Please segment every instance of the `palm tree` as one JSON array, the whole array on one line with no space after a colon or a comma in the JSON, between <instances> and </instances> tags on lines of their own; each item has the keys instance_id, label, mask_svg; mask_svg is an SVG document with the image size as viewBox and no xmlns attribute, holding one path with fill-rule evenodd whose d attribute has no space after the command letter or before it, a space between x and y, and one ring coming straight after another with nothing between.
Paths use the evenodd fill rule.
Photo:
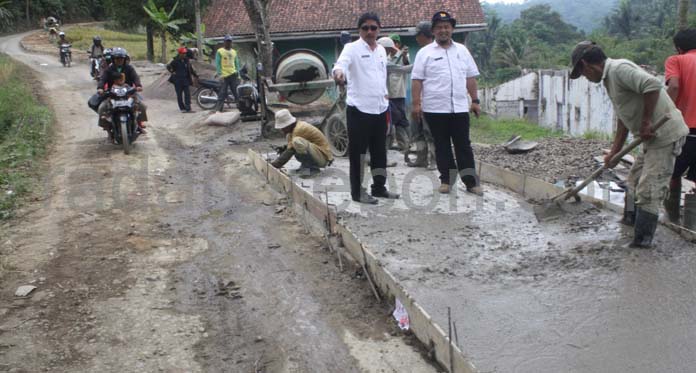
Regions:
<instances>
[{"instance_id":1,"label":"palm tree","mask_svg":"<svg viewBox=\"0 0 696 373\"><path fill-rule=\"evenodd\" d=\"M154 1L155 0L148 0L148 3L143 8L156 28L161 38L161 63L167 63L166 52L166 35L172 31L178 31L179 29L178 25L189 22L185 19L172 19L175 11L178 5L178 0L174 5L172 9L168 12L162 7L158 8Z\"/></svg>"},{"instance_id":2,"label":"palm tree","mask_svg":"<svg viewBox=\"0 0 696 373\"><path fill-rule=\"evenodd\" d=\"M689 0L679 0L678 20L677 25L678 23L678 29L681 30L688 28L688 18Z\"/></svg>"}]
</instances>

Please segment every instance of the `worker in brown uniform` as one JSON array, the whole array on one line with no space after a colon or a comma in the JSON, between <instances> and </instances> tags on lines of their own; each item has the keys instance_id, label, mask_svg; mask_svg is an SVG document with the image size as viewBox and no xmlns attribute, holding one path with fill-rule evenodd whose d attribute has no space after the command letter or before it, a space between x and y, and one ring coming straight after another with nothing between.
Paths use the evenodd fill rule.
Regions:
<instances>
[{"instance_id":1,"label":"worker in brown uniform","mask_svg":"<svg viewBox=\"0 0 696 373\"><path fill-rule=\"evenodd\" d=\"M280 168L286 164L293 156L301 163L301 167L297 171L300 177L310 177L319 173L321 168L328 166L333 160L333 156L327 139L320 130L308 123L302 121L298 121L287 109L281 109L275 115L275 128L280 130L286 135L288 142L287 146L281 148L279 157L271 163L275 168Z\"/></svg>"}]
</instances>

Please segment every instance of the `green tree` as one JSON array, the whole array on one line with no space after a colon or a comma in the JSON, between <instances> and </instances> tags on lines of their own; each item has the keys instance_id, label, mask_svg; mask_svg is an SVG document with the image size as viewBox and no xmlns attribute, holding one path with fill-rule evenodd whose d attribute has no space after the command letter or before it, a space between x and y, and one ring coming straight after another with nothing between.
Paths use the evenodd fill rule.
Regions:
<instances>
[{"instance_id":1,"label":"green tree","mask_svg":"<svg viewBox=\"0 0 696 373\"><path fill-rule=\"evenodd\" d=\"M564 21L559 13L555 11L547 4L541 4L529 8L521 12L520 18L512 23L519 29L526 32L528 36L532 37L551 45L557 45L568 42L570 40L577 40L583 36L576 27Z\"/></svg>"},{"instance_id":2,"label":"green tree","mask_svg":"<svg viewBox=\"0 0 696 373\"><path fill-rule=\"evenodd\" d=\"M499 27L501 26L501 18L494 12L488 12L486 16L487 29L484 31L473 33L468 37L468 44L475 59L481 71L485 74L493 67L493 53L496 43L496 39Z\"/></svg>"},{"instance_id":3,"label":"green tree","mask_svg":"<svg viewBox=\"0 0 696 373\"><path fill-rule=\"evenodd\" d=\"M627 0L621 0L617 8L614 9L610 15L605 18L605 27L610 35L617 35L629 39L636 33L640 22L640 17L633 7L631 1Z\"/></svg>"},{"instance_id":4,"label":"green tree","mask_svg":"<svg viewBox=\"0 0 696 373\"><path fill-rule=\"evenodd\" d=\"M0 0L0 29L8 29L12 25L14 17L10 8L11 4L11 0Z\"/></svg>"},{"instance_id":5,"label":"green tree","mask_svg":"<svg viewBox=\"0 0 696 373\"><path fill-rule=\"evenodd\" d=\"M173 19L174 14L178 4L178 0L174 5L172 9L168 12L162 7L158 8L154 1L155 0L148 0L148 3L143 8L150 18L158 33L161 39L161 63L167 63L166 50L166 37L171 34L172 31L179 31L179 24L189 23L187 19Z\"/></svg>"}]
</instances>

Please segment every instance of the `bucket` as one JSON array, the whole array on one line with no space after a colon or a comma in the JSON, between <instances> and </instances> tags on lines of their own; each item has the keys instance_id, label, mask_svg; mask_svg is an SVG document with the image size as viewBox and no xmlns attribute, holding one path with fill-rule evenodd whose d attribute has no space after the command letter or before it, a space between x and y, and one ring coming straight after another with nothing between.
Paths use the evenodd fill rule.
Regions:
<instances>
[{"instance_id":1,"label":"bucket","mask_svg":"<svg viewBox=\"0 0 696 373\"><path fill-rule=\"evenodd\" d=\"M684 208L684 217L683 221L685 227L692 230L696 230L696 194L690 193L685 195Z\"/></svg>"}]
</instances>

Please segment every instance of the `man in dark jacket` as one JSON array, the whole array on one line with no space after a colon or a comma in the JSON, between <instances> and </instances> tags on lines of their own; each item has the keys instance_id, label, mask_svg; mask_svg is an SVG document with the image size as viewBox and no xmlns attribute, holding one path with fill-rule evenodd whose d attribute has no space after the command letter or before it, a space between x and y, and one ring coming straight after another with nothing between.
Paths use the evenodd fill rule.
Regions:
<instances>
[{"instance_id":1,"label":"man in dark jacket","mask_svg":"<svg viewBox=\"0 0 696 373\"><path fill-rule=\"evenodd\" d=\"M142 91L142 86L138 74L131 65L126 63L127 53L125 49L118 47L112 49L112 57L113 63L105 71L101 76L98 84L97 91L98 95L103 95L105 89L110 89L113 84L113 77L119 74L125 74L125 84L135 87L138 92ZM98 110L99 118L99 126L107 129L110 125L107 119L112 109L108 100L104 100L100 105ZM146 107L139 95L135 95L139 113L138 120L138 124L141 129L145 128L145 123L147 120Z\"/></svg>"},{"instance_id":2,"label":"man in dark jacket","mask_svg":"<svg viewBox=\"0 0 696 373\"><path fill-rule=\"evenodd\" d=\"M167 66L167 70L172 74L169 81L174 84L179 108L182 113L188 113L192 112L191 108L189 87L193 84L193 78L199 78L187 56L187 48L182 47L178 49L178 57L175 57Z\"/></svg>"}]
</instances>

